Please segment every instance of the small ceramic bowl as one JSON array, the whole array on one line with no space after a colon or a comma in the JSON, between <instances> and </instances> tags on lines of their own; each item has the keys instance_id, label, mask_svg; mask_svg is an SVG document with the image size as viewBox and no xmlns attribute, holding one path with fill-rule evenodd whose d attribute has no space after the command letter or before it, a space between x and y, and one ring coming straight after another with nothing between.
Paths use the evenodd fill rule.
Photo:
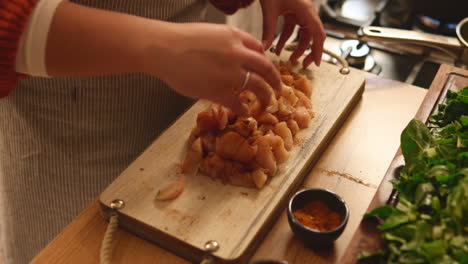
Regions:
<instances>
[{"instance_id":1,"label":"small ceramic bowl","mask_svg":"<svg viewBox=\"0 0 468 264\"><path fill-rule=\"evenodd\" d=\"M313 246L323 246L332 244L343 232L347 224L349 216L349 210L345 202L337 195L333 192L325 189L315 188L307 189L297 192L290 200L287 212L289 224L294 233L308 245ZM339 226L333 230L325 231L321 231L307 227L301 223L294 217L293 212L298 209L305 207L303 206L313 201L320 201L327 205L331 210L339 214L342 220Z\"/></svg>"}]
</instances>

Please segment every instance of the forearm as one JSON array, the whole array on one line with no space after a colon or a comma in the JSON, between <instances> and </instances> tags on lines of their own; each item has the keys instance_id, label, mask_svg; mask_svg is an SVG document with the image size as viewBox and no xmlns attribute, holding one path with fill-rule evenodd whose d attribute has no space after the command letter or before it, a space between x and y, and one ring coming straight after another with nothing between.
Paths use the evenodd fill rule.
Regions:
<instances>
[{"instance_id":1,"label":"forearm","mask_svg":"<svg viewBox=\"0 0 468 264\"><path fill-rule=\"evenodd\" d=\"M48 74L52 76L79 76L102 75L137 72L145 72L145 51L151 49L154 58L154 51L157 57L159 51L161 60L165 60L165 54L173 38L176 25L167 22L152 20L135 16L87 7L65 1L58 6L52 21L47 41L46 54L46 65ZM152 69L152 73L157 75L159 69Z\"/></svg>"},{"instance_id":2,"label":"forearm","mask_svg":"<svg viewBox=\"0 0 468 264\"><path fill-rule=\"evenodd\" d=\"M272 88L277 90L281 88L280 76L272 62L265 57L262 44L252 36L233 27L206 23L171 23L87 7L65 1L53 8L54 13L43 13L39 7L34 12L49 26L47 31L28 27L22 39L27 43L23 48L26 55L18 61L26 61L23 73L42 76L93 76L126 73L141 72L159 78L179 93L195 98L203 98L224 104L240 114L243 110L236 91L240 87L252 90L263 103L270 100L273 94ZM39 71L29 70L34 61L39 61ZM27 55L35 54L37 48L39 55L31 59ZM4 75L16 74L11 68ZM37 25L33 14L30 24ZM12 85L8 84L6 94L12 89ZM248 81L247 86L241 83ZM37 35L38 30L43 33Z\"/></svg>"}]
</instances>

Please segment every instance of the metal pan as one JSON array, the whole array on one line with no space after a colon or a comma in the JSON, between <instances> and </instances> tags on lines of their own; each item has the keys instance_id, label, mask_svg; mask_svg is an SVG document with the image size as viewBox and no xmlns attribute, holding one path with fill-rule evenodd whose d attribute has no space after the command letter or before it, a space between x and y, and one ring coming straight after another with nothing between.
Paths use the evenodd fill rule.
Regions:
<instances>
[{"instance_id":1,"label":"metal pan","mask_svg":"<svg viewBox=\"0 0 468 264\"><path fill-rule=\"evenodd\" d=\"M468 64L468 16L457 25L456 31L457 38L407 30L370 26L361 28L359 32L360 41L373 41L388 44L410 44L419 45L439 50L443 52L455 60L455 64L467 66Z\"/></svg>"}]
</instances>

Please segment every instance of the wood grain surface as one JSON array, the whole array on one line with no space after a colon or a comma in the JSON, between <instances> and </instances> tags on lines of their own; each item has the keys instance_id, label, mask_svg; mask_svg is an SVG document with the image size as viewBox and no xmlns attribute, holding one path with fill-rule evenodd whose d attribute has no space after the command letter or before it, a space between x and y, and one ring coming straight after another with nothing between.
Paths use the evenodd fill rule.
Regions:
<instances>
[{"instance_id":1,"label":"wood grain surface","mask_svg":"<svg viewBox=\"0 0 468 264\"><path fill-rule=\"evenodd\" d=\"M468 71L448 65L441 65L441 66L424 99L415 117L423 122L427 122L429 116L435 112L438 104L443 103L447 90L457 91L468 85ZM357 257L362 252L371 252L383 247L385 242L379 238L381 234L376 227L378 223L370 219L363 219L360 224L343 258L341 263L358 263ZM390 181L398 176L399 170L404 164L403 156L400 148L398 150L367 210L367 212L377 207L388 203L392 204L396 194Z\"/></svg>"},{"instance_id":2,"label":"wood grain surface","mask_svg":"<svg viewBox=\"0 0 468 264\"><path fill-rule=\"evenodd\" d=\"M296 136L299 142L292 150L287 161L279 166L279 171L261 190L234 186L213 180L201 174L191 177L185 177L178 172L180 163L183 159L187 150L186 143L195 124L198 113L208 108L210 102L198 101L159 137L103 192L100 199L105 216L109 210L107 206L115 199L123 199L126 204L124 208L118 211L120 225L131 232L156 243L190 260L199 261L206 255L204 248L205 243L211 240L217 241L221 247L213 255L221 262L238 263L247 260L285 204L289 195L296 189L335 133L361 97L364 87L365 78L361 72L354 70L345 75L339 73L339 67L329 64L325 64L319 68L313 67L299 73L305 74L313 86L312 104L315 115L309 127L300 131ZM187 184L181 196L169 202L155 202L155 197L159 189L172 180L182 178Z\"/></svg>"},{"instance_id":3,"label":"wood grain surface","mask_svg":"<svg viewBox=\"0 0 468 264\"><path fill-rule=\"evenodd\" d=\"M346 201L350 209L350 219L344 232L331 248L317 249L306 248L303 243L294 236L287 222L284 209L250 260L268 259L285 260L291 264L316 263L338 263L360 222L399 145L399 135L401 131L415 114L427 91L417 87L367 74L366 79L366 87L362 98L352 112L306 178L302 187L322 187L334 191ZM99 251L107 223L99 212L97 199L44 249L40 252L31 263L35 264L99 263ZM190 262L152 243L146 241L119 228L116 233L112 248L112 263L119 264L136 263L186 264Z\"/></svg>"}]
</instances>

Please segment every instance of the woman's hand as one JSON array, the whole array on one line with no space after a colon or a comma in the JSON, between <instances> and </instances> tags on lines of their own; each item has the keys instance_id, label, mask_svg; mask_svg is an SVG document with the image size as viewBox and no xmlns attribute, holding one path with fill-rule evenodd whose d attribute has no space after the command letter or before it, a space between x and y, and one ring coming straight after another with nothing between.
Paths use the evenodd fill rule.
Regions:
<instances>
[{"instance_id":1,"label":"woman's hand","mask_svg":"<svg viewBox=\"0 0 468 264\"><path fill-rule=\"evenodd\" d=\"M312 48L312 52L303 60L303 67L307 68L313 61L317 66L320 65L323 49L323 44L326 37L322 23L311 0L260 0L263 13L263 40L265 49L270 47L274 38L275 31L278 17L284 15L285 24L281 35L276 47L276 53L279 55L286 42L293 32L296 25L300 25L299 35L300 39L298 47L293 53L290 58L291 62L296 62L309 46L311 41L313 41Z\"/></svg>"},{"instance_id":2,"label":"woman's hand","mask_svg":"<svg viewBox=\"0 0 468 264\"><path fill-rule=\"evenodd\" d=\"M262 43L250 35L237 29L223 25L195 23L172 23L87 7L64 0L58 7L49 31L46 52L47 71L52 76L91 76L138 72L142 72L160 78L175 90L184 95L194 98L208 99L224 105L241 114L245 112L238 97L248 72L250 72L250 77L245 88L253 91L264 105L269 101L274 92L269 86L279 90L281 84L279 74L272 62L264 56Z\"/></svg>"},{"instance_id":3,"label":"woman's hand","mask_svg":"<svg viewBox=\"0 0 468 264\"><path fill-rule=\"evenodd\" d=\"M247 33L229 26L201 23L193 23L189 24L169 24L170 33L165 36L171 40L163 46L155 46L147 51L146 72L162 79L171 87L180 93L193 98L203 98L217 102L229 107L237 113L245 113L245 109L240 102L238 96L245 80L247 72L250 72L250 77L245 88L253 91L265 106L273 94L273 90L265 84L267 83L274 89L279 89L281 84L279 73L271 61L264 56L262 43ZM154 34L154 39L165 33L160 30ZM160 37L158 44L162 42Z\"/></svg>"}]
</instances>

